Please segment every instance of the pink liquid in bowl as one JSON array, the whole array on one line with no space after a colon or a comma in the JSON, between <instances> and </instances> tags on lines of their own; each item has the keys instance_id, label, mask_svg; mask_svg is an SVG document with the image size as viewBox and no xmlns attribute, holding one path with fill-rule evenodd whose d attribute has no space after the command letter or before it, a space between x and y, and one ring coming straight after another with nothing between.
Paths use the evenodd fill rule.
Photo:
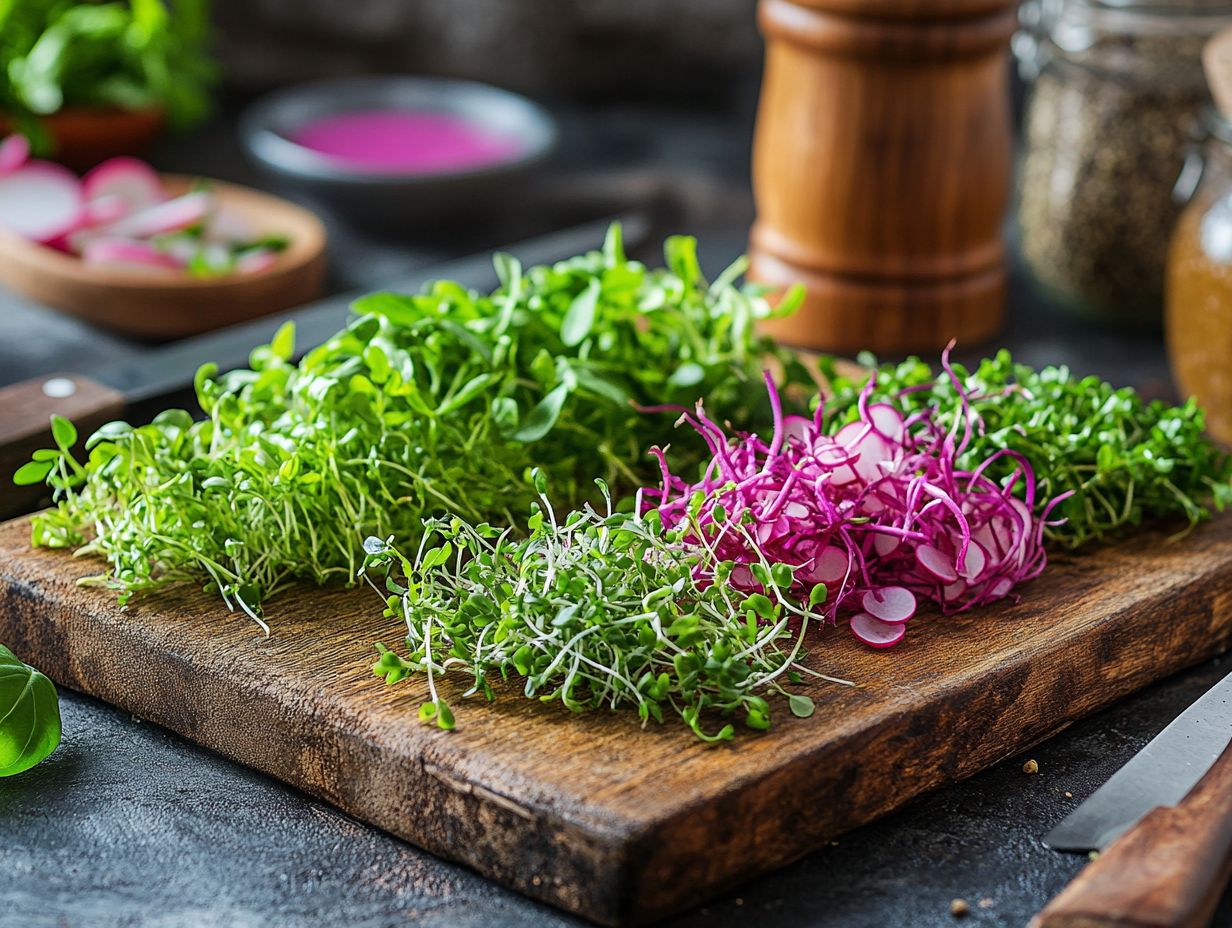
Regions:
<instances>
[{"instance_id":1,"label":"pink liquid in bowl","mask_svg":"<svg viewBox=\"0 0 1232 928\"><path fill-rule=\"evenodd\" d=\"M477 168L508 161L520 154L525 146L517 139L491 131L460 116L441 112L405 110L373 110L326 115L308 122L291 134L291 141L352 168L364 170L427 173Z\"/></svg>"}]
</instances>

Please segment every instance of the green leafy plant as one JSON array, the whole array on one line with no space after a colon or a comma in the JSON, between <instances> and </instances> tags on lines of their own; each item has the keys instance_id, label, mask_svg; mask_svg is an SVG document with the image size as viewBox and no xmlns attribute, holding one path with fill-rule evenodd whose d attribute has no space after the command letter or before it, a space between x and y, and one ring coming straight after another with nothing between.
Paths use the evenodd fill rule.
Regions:
<instances>
[{"instance_id":1,"label":"green leafy plant","mask_svg":"<svg viewBox=\"0 0 1232 928\"><path fill-rule=\"evenodd\" d=\"M38 764L55 750L61 740L61 723L57 694L54 686L48 678L16 657L8 648L0 644L0 778L18 774Z\"/></svg>"},{"instance_id":2,"label":"green leafy plant","mask_svg":"<svg viewBox=\"0 0 1232 928\"><path fill-rule=\"evenodd\" d=\"M1064 366L1037 370L1015 362L1004 349L971 370L957 363L952 368L984 425L959 460L959 466L971 469L1004 448L1026 456L1036 475L1038 499L1045 501L1071 491L1072 495L1053 514L1065 523L1046 528L1049 542L1071 548L1114 535L1150 520L1182 519L1192 525L1232 503L1232 460L1205 437L1203 412L1193 399L1178 406L1145 401L1131 388L1118 389L1094 376L1076 377ZM864 354L861 363L876 370L877 396L893 398L905 414L932 409L938 423L949 429L966 412L948 372L937 372L918 358L878 366L874 357ZM841 371L831 357L819 365L829 385L825 392L828 428L836 430L856 418L858 397L866 379ZM1012 458L1003 456L989 470L993 476L1006 477L1018 466Z\"/></svg>"},{"instance_id":3,"label":"green leafy plant","mask_svg":"<svg viewBox=\"0 0 1232 928\"><path fill-rule=\"evenodd\" d=\"M522 539L484 523L472 524L456 517L429 520L414 554L407 557L388 539L368 538L363 573L385 601L385 615L404 621L407 632L405 657L379 644L374 673L391 685L414 673L426 675L430 699L420 709L420 720L453 729L455 715L439 691L437 678L457 668L474 681L467 694L495 698L499 681L520 678L525 697L559 702L573 712L633 707L644 724L674 713L704 742L729 740L736 730L729 721L707 728L708 716L738 716L748 728L764 731L772 722L767 694L785 697L790 712L801 717L813 714L809 696L789 693L782 685L816 673L799 665L808 613L789 593L792 569L786 565L753 564L765 581L764 593L742 594L727 583L735 564L719 561L711 546L681 543L684 531L665 532L656 514L615 513L603 482L604 510L577 509L558 522L542 473L535 471L539 498L529 522L530 535ZM810 603L825 602L825 584L816 585Z\"/></svg>"},{"instance_id":4,"label":"green leafy plant","mask_svg":"<svg viewBox=\"0 0 1232 928\"><path fill-rule=\"evenodd\" d=\"M773 313L758 290L733 285L739 265L712 284L701 276L693 238L672 238L665 245L668 267L653 271L625 256L617 226L602 249L557 264L524 270L509 256L496 257L502 286L484 295L441 280L419 295L376 294L357 301L352 324L293 364L294 332L287 326L251 355L251 368L218 376L210 365L198 372L195 389L206 420L172 409L142 427L111 422L88 440L86 461L74 459L68 422L58 426L57 448L39 450L17 475L19 482L49 481L59 496L58 508L34 517L33 544L80 549L107 558L111 571L90 581L116 589L124 603L133 593L180 580L205 580L232 605L260 620L260 605L293 578L353 581L362 559L357 541L368 535L416 539L425 517L447 512L471 520L516 525L535 497L528 473L539 465L571 507L594 497L594 476L626 489L648 482L657 471L645 448L677 438L674 460L697 463L707 457L703 440L673 432L673 414L643 412L640 406L705 402L742 428L769 421L768 401L759 385L767 358L777 362L789 382L814 382L803 365L754 332L754 323ZM790 312L790 300L773 312Z\"/></svg>"},{"instance_id":5,"label":"green leafy plant","mask_svg":"<svg viewBox=\"0 0 1232 928\"><path fill-rule=\"evenodd\" d=\"M55 113L65 106L107 106L129 109L162 108L174 126L188 126L205 116L210 104L209 89L215 77L215 67L206 51L209 39L209 0L113 0L109 2L72 2L68 0L9 0L0 3L0 111L16 119L19 127L44 148L46 140L36 118Z\"/></svg>"}]
</instances>

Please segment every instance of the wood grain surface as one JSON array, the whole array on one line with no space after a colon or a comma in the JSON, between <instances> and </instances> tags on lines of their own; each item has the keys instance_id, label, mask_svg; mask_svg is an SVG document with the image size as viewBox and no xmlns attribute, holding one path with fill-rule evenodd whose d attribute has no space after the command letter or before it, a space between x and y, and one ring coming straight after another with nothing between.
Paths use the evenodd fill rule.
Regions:
<instances>
[{"instance_id":1,"label":"wood grain surface","mask_svg":"<svg viewBox=\"0 0 1232 928\"><path fill-rule=\"evenodd\" d=\"M794 860L839 833L892 810L923 791L977 772L1151 681L1226 649L1232 637L1232 520L1222 519L1173 544L1153 534L1086 555L1058 557L1043 577L1024 588L1021 602L958 617L919 616L901 645L889 651L867 650L840 627L813 633L809 666L857 682L855 687L809 684L818 712L804 721L779 710L770 733L741 732L732 744L707 748L676 724L640 730L627 713L574 717L558 707L523 699L511 688L492 705L451 697L459 730L445 734L414 719L426 689L418 680L387 688L370 673L374 639L393 644L400 636L371 591L300 588L283 595L269 607L270 637L193 588L140 598L122 612L108 592L74 584L99 565L58 552L29 550L26 521L0 525L0 640L62 684L98 697L312 793L362 819L526 893L606 924L646 923Z\"/></svg>"}]
</instances>

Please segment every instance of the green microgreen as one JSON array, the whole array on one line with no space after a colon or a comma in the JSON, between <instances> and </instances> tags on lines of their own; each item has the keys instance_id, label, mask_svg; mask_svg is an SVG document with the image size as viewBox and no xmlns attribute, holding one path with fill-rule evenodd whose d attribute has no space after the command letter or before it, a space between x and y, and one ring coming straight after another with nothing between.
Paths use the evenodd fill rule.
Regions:
<instances>
[{"instance_id":1,"label":"green microgreen","mask_svg":"<svg viewBox=\"0 0 1232 928\"><path fill-rule=\"evenodd\" d=\"M757 320L791 310L791 300L773 312L758 290L703 279L692 238L675 237L665 244L667 268L654 270L626 257L616 225L602 249L552 265L524 269L507 254L495 259L502 284L492 294L480 294L451 281L437 281L419 295L373 294L354 303L355 321L295 363L294 330L288 326L250 356L250 368L221 374L210 364L198 371L194 386L205 420L171 409L144 426L110 423L89 439L85 461L75 460L63 435L18 472L24 482L46 479L57 491L58 507L34 517L34 544L75 548L107 559L110 571L89 581L114 588L123 603L139 591L178 581L203 580L230 605L261 621L261 604L294 579L353 581L361 562L356 541L368 535L415 539L425 518L445 511L465 519L515 525L537 495L528 475L541 466L565 506L593 499L594 476L624 489L652 481L657 471L643 450L676 437L675 460L698 463L707 456L701 439L673 433L673 414L642 412L639 407L660 404L690 405L702 398L739 427L757 427L770 419L764 390L756 387L768 356L777 362L789 384L813 385L803 365L753 331Z\"/></svg>"},{"instance_id":2,"label":"green microgreen","mask_svg":"<svg viewBox=\"0 0 1232 928\"><path fill-rule=\"evenodd\" d=\"M363 573L385 603L385 615L405 623L407 655L402 656L380 644L373 672L393 684L413 673L425 675L430 697L420 710L420 720L451 729L455 721L440 693L439 679L456 670L470 676L469 694L494 699L502 680L520 679L525 697L561 704L573 712L630 707L644 724L675 714L704 742L726 741L736 733L731 717L758 731L771 726L770 694L786 697L790 711L801 718L813 714L809 697L786 692L783 685L816 674L799 665L809 613L796 602L771 564L760 563L768 582L763 594L742 594L727 582L734 564L719 561L711 546L682 543L683 531L665 532L655 516L615 512L602 481L603 509L587 507L559 518L546 493L539 494L528 537L456 517L430 519L413 553L405 553L389 539L368 538Z\"/></svg>"}]
</instances>

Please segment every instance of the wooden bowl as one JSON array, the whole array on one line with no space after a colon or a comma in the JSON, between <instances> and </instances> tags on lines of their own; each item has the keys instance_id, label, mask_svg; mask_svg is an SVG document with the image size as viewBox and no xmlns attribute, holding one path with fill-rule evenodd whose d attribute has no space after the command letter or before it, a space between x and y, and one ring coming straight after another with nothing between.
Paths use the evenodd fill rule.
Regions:
<instances>
[{"instance_id":1,"label":"wooden bowl","mask_svg":"<svg viewBox=\"0 0 1232 928\"><path fill-rule=\"evenodd\" d=\"M78 171L84 171L115 155L144 155L163 134L166 124L166 114L160 109L125 110L105 107L66 107L55 113L38 119L54 144L51 158ZM0 137L13 130L14 124L5 114L0 113Z\"/></svg>"},{"instance_id":2,"label":"wooden bowl","mask_svg":"<svg viewBox=\"0 0 1232 928\"><path fill-rule=\"evenodd\" d=\"M273 267L264 272L207 279L193 278L182 272L161 269L139 270L88 267L74 256L32 242L0 229L0 283L41 303L102 327L146 340L166 340L194 335L307 303L319 296L324 283L326 234L318 217L297 205L259 191L218 181L208 182L220 204L247 218L255 235L284 235L290 242ZM164 181L171 194L186 192L197 179L165 174Z\"/></svg>"}]
</instances>

